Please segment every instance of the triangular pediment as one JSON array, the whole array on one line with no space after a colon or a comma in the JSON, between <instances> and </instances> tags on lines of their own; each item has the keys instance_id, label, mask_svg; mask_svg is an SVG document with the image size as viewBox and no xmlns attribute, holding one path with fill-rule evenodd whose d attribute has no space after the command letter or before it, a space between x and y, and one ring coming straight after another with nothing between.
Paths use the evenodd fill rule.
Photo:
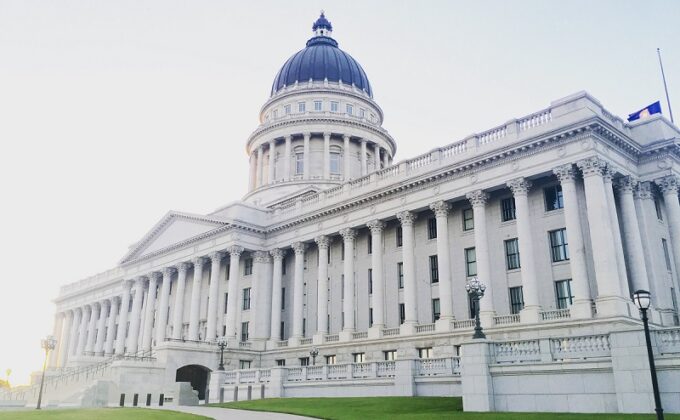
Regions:
<instances>
[{"instance_id":1,"label":"triangular pediment","mask_svg":"<svg viewBox=\"0 0 680 420\"><path fill-rule=\"evenodd\" d=\"M169 212L138 242L133 245L121 261L122 264L163 250L188 241L229 225L229 223L214 217L174 212Z\"/></svg>"}]
</instances>

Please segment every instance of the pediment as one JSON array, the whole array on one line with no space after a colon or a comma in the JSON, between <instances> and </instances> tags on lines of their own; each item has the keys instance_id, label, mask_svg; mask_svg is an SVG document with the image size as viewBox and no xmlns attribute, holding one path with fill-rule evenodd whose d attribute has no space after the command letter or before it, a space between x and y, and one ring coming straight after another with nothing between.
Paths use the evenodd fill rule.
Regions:
<instances>
[{"instance_id":1,"label":"pediment","mask_svg":"<svg viewBox=\"0 0 680 420\"><path fill-rule=\"evenodd\" d=\"M165 216L138 242L132 246L130 250L122 259L120 263L125 263L182 243L206 234L229 225L229 223L214 217L174 212L170 212Z\"/></svg>"}]
</instances>

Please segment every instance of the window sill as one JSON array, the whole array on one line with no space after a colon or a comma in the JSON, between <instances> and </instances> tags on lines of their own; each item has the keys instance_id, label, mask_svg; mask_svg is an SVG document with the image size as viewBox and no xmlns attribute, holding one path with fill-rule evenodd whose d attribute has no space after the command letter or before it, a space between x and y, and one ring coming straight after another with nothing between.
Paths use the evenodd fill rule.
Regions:
<instances>
[{"instance_id":1,"label":"window sill","mask_svg":"<svg viewBox=\"0 0 680 420\"><path fill-rule=\"evenodd\" d=\"M506 272L509 273L517 273L521 272L521 267L517 267L519 268L511 269L506 269Z\"/></svg>"},{"instance_id":2,"label":"window sill","mask_svg":"<svg viewBox=\"0 0 680 420\"><path fill-rule=\"evenodd\" d=\"M570 263L570 260L568 259L559 261L556 262L552 262L552 266L560 266L565 265Z\"/></svg>"}]
</instances>

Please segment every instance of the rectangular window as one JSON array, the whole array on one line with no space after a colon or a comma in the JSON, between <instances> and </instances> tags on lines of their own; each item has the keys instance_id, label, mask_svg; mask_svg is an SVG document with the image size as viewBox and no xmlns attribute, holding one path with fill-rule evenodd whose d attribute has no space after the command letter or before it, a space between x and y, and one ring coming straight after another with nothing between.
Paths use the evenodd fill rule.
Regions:
<instances>
[{"instance_id":1,"label":"rectangular window","mask_svg":"<svg viewBox=\"0 0 680 420\"><path fill-rule=\"evenodd\" d=\"M326 365L335 365L337 362L336 355L327 355L323 357L325 357L325 361Z\"/></svg>"},{"instance_id":2,"label":"rectangular window","mask_svg":"<svg viewBox=\"0 0 680 420\"><path fill-rule=\"evenodd\" d=\"M567 238L566 228L555 230L549 232L551 248L552 261L555 262L564 261L569 259L568 245Z\"/></svg>"},{"instance_id":3,"label":"rectangular window","mask_svg":"<svg viewBox=\"0 0 680 420\"><path fill-rule=\"evenodd\" d=\"M372 235L369 233L367 237L367 252L369 255L372 254Z\"/></svg>"},{"instance_id":4,"label":"rectangular window","mask_svg":"<svg viewBox=\"0 0 680 420\"><path fill-rule=\"evenodd\" d=\"M244 342L248 341L249 337L249 322L242 322L241 325L241 341Z\"/></svg>"},{"instance_id":5,"label":"rectangular window","mask_svg":"<svg viewBox=\"0 0 680 420\"><path fill-rule=\"evenodd\" d=\"M399 314L400 324L403 324L405 321L405 305L404 303L400 303L399 306Z\"/></svg>"},{"instance_id":6,"label":"rectangular window","mask_svg":"<svg viewBox=\"0 0 680 420\"><path fill-rule=\"evenodd\" d=\"M243 294L242 310L248 310L250 309L251 299L251 288L244 288L242 292Z\"/></svg>"},{"instance_id":7,"label":"rectangular window","mask_svg":"<svg viewBox=\"0 0 680 420\"><path fill-rule=\"evenodd\" d=\"M373 293L373 284L372 273L372 269L369 268L368 271L368 289L369 295Z\"/></svg>"},{"instance_id":8,"label":"rectangular window","mask_svg":"<svg viewBox=\"0 0 680 420\"><path fill-rule=\"evenodd\" d=\"M565 309L572 305L573 297L571 291L571 286L570 288L571 279L555 281L556 299L557 309Z\"/></svg>"},{"instance_id":9,"label":"rectangular window","mask_svg":"<svg viewBox=\"0 0 680 420\"><path fill-rule=\"evenodd\" d=\"M252 258L248 258L244 260L244 274L245 276L252 275L253 271L253 260Z\"/></svg>"},{"instance_id":10,"label":"rectangular window","mask_svg":"<svg viewBox=\"0 0 680 420\"><path fill-rule=\"evenodd\" d=\"M501 211L502 221L504 222L516 219L516 212L514 196L506 199L501 200Z\"/></svg>"},{"instance_id":11,"label":"rectangular window","mask_svg":"<svg viewBox=\"0 0 680 420\"><path fill-rule=\"evenodd\" d=\"M433 351L432 347L427 347L425 348L418 348L418 352L420 360L421 359L429 359L433 357Z\"/></svg>"},{"instance_id":12,"label":"rectangular window","mask_svg":"<svg viewBox=\"0 0 680 420\"><path fill-rule=\"evenodd\" d=\"M663 217L660 203L659 199L655 197L654 200L655 209L657 218L658 220L663 221Z\"/></svg>"},{"instance_id":13,"label":"rectangular window","mask_svg":"<svg viewBox=\"0 0 680 420\"><path fill-rule=\"evenodd\" d=\"M462 215L463 213L463 230L465 231L469 231L474 229L474 213L472 208L468 208L463 210Z\"/></svg>"},{"instance_id":14,"label":"rectangular window","mask_svg":"<svg viewBox=\"0 0 680 420\"><path fill-rule=\"evenodd\" d=\"M510 302L510 306L511 314L518 314L524 307L523 294L523 290L521 285L517 287L510 287L509 290Z\"/></svg>"},{"instance_id":15,"label":"rectangular window","mask_svg":"<svg viewBox=\"0 0 680 420\"><path fill-rule=\"evenodd\" d=\"M505 246L506 260L506 266L508 270L511 270L520 268L520 257L518 245L518 238L506 240L504 242Z\"/></svg>"},{"instance_id":16,"label":"rectangular window","mask_svg":"<svg viewBox=\"0 0 680 420\"><path fill-rule=\"evenodd\" d=\"M561 185L555 185L544 189L544 193L545 201L546 211L551 211L564 208L563 201L562 190Z\"/></svg>"},{"instance_id":17,"label":"rectangular window","mask_svg":"<svg viewBox=\"0 0 680 420\"><path fill-rule=\"evenodd\" d=\"M364 363L365 361L365 353L361 352L362 353L353 353L353 359L354 363Z\"/></svg>"},{"instance_id":18,"label":"rectangular window","mask_svg":"<svg viewBox=\"0 0 680 420\"><path fill-rule=\"evenodd\" d=\"M434 298L436 299L432 299L432 316L433 322L436 322L440 317L440 299L438 298Z\"/></svg>"},{"instance_id":19,"label":"rectangular window","mask_svg":"<svg viewBox=\"0 0 680 420\"><path fill-rule=\"evenodd\" d=\"M476 256L476 251L474 247L470 248L464 250L465 254L466 268L466 273L467 277L475 276L477 275Z\"/></svg>"},{"instance_id":20,"label":"rectangular window","mask_svg":"<svg viewBox=\"0 0 680 420\"><path fill-rule=\"evenodd\" d=\"M302 102L298 103L298 112L300 113L304 113L306 110L306 106L305 102Z\"/></svg>"},{"instance_id":21,"label":"rectangular window","mask_svg":"<svg viewBox=\"0 0 680 420\"><path fill-rule=\"evenodd\" d=\"M282 367L286 365L286 360L284 359L277 359L276 362L276 366L278 366Z\"/></svg>"},{"instance_id":22,"label":"rectangular window","mask_svg":"<svg viewBox=\"0 0 680 420\"><path fill-rule=\"evenodd\" d=\"M299 357L300 365L301 366L309 366L309 357L301 357L300 359Z\"/></svg>"},{"instance_id":23,"label":"rectangular window","mask_svg":"<svg viewBox=\"0 0 680 420\"><path fill-rule=\"evenodd\" d=\"M433 256L429 256L430 272L431 283L438 283L439 281L438 264L438 256L436 255L431 255Z\"/></svg>"},{"instance_id":24,"label":"rectangular window","mask_svg":"<svg viewBox=\"0 0 680 420\"><path fill-rule=\"evenodd\" d=\"M346 107L346 113L350 115L353 115L353 105L349 104L347 104Z\"/></svg>"},{"instance_id":25,"label":"rectangular window","mask_svg":"<svg viewBox=\"0 0 680 420\"><path fill-rule=\"evenodd\" d=\"M275 119L278 117L278 110L273 110L272 113L272 118Z\"/></svg>"},{"instance_id":26,"label":"rectangular window","mask_svg":"<svg viewBox=\"0 0 680 420\"><path fill-rule=\"evenodd\" d=\"M284 106L284 111L286 115L290 114L291 112L291 104L290 106L289 104Z\"/></svg>"},{"instance_id":27,"label":"rectangular window","mask_svg":"<svg viewBox=\"0 0 680 420\"><path fill-rule=\"evenodd\" d=\"M477 303L469 294L468 297L468 303L470 312L469 314L470 319L474 319L475 317Z\"/></svg>"},{"instance_id":28,"label":"rectangular window","mask_svg":"<svg viewBox=\"0 0 680 420\"><path fill-rule=\"evenodd\" d=\"M224 314L226 314L228 309L228 293L225 293L224 296Z\"/></svg>"},{"instance_id":29,"label":"rectangular window","mask_svg":"<svg viewBox=\"0 0 680 420\"><path fill-rule=\"evenodd\" d=\"M331 174L340 174L341 170L340 171L341 163L341 157L340 153L335 152L331 152L330 155L330 170Z\"/></svg>"},{"instance_id":30,"label":"rectangular window","mask_svg":"<svg viewBox=\"0 0 680 420\"><path fill-rule=\"evenodd\" d=\"M281 301L281 310L285 310L285 301L286 303L285 294L286 288L284 287L282 288Z\"/></svg>"},{"instance_id":31,"label":"rectangular window","mask_svg":"<svg viewBox=\"0 0 680 420\"><path fill-rule=\"evenodd\" d=\"M361 108L359 112L359 117L361 118L365 118L365 116L366 110L362 108Z\"/></svg>"},{"instance_id":32,"label":"rectangular window","mask_svg":"<svg viewBox=\"0 0 680 420\"><path fill-rule=\"evenodd\" d=\"M402 247L403 243L403 230L401 226L397 226L396 231L396 246L398 247Z\"/></svg>"},{"instance_id":33,"label":"rectangular window","mask_svg":"<svg viewBox=\"0 0 680 420\"><path fill-rule=\"evenodd\" d=\"M250 369L251 367L251 361L249 360L239 360L239 369Z\"/></svg>"},{"instance_id":34,"label":"rectangular window","mask_svg":"<svg viewBox=\"0 0 680 420\"><path fill-rule=\"evenodd\" d=\"M369 306L369 327L372 327L373 325L373 308L370 308Z\"/></svg>"},{"instance_id":35,"label":"rectangular window","mask_svg":"<svg viewBox=\"0 0 680 420\"><path fill-rule=\"evenodd\" d=\"M436 239L437 237L437 222L436 218L433 217L428 219L428 239Z\"/></svg>"},{"instance_id":36,"label":"rectangular window","mask_svg":"<svg viewBox=\"0 0 680 420\"><path fill-rule=\"evenodd\" d=\"M388 350L383 352L385 361L393 361L397 360L397 350Z\"/></svg>"},{"instance_id":37,"label":"rectangular window","mask_svg":"<svg viewBox=\"0 0 680 420\"><path fill-rule=\"evenodd\" d=\"M398 262L397 265L398 283L398 287L399 289L403 289L404 285L403 263L404 262Z\"/></svg>"},{"instance_id":38,"label":"rectangular window","mask_svg":"<svg viewBox=\"0 0 680 420\"><path fill-rule=\"evenodd\" d=\"M280 340L284 340L285 332L285 322L282 321L280 324L280 334L279 336Z\"/></svg>"},{"instance_id":39,"label":"rectangular window","mask_svg":"<svg viewBox=\"0 0 680 420\"><path fill-rule=\"evenodd\" d=\"M331 101L333 102L330 103L331 107L331 112L338 112L338 102Z\"/></svg>"},{"instance_id":40,"label":"rectangular window","mask_svg":"<svg viewBox=\"0 0 680 420\"><path fill-rule=\"evenodd\" d=\"M664 238L662 238L662 244L665 260L666 266L668 271L671 271L671 263L668 246L667 240Z\"/></svg>"},{"instance_id":41,"label":"rectangular window","mask_svg":"<svg viewBox=\"0 0 680 420\"><path fill-rule=\"evenodd\" d=\"M300 175L304 173L304 157L303 153L296 153L295 156L296 162L295 160L295 165L296 175Z\"/></svg>"},{"instance_id":42,"label":"rectangular window","mask_svg":"<svg viewBox=\"0 0 680 420\"><path fill-rule=\"evenodd\" d=\"M318 111L322 111L322 101L314 101L314 110L318 112Z\"/></svg>"}]
</instances>

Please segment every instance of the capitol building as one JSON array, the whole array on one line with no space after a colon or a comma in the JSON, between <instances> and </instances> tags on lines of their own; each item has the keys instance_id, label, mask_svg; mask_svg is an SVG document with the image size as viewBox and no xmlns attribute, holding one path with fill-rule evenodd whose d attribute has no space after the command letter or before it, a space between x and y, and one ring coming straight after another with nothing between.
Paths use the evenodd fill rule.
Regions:
<instances>
[{"instance_id":1,"label":"capitol building","mask_svg":"<svg viewBox=\"0 0 680 420\"><path fill-rule=\"evenodd\" d=\"M652 292L651 324L665 411L680 412L680 275L680 130L660 114L629 123L607 111L599 101L584 91L550 102L547 107L429 151L410 159L394 160L399 140L389 135L365 69L333 39L331 22L321 13L304 48L291 56L275 75L270 96L260 110L260 123L245 142L249 161L248 192L242 199L205 215L170 210L108 271L65 285L56 298L54 331L58 346L50 356L44 399L54 404L117 404L122 393L129 405L133 394L171 401L313 396L430 395L462 396L466 410L631 412L652 411L653 403L639 312L629 296L639 288ZM478 307L486 339L472 340L475 306L465 287L472 278L487 286ZM27 388L21 397L31 401L35 388ZM221 370L219 341L225 344Z\"/></svg>"}]
</instances>

